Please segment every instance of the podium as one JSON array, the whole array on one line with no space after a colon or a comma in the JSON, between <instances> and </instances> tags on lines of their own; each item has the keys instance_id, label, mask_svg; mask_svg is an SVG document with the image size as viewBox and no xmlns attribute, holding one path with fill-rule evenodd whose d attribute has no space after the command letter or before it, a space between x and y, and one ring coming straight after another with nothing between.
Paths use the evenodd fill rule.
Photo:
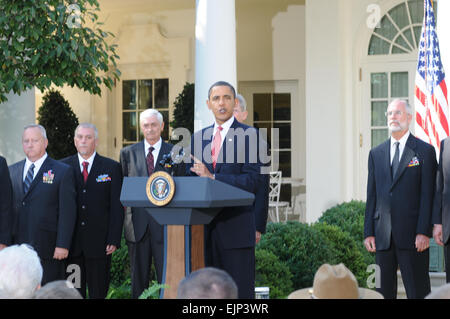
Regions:
<instances>
[{"instance_id":1,"label":"podium","mask_svg":"<svg viewBox=\"0 0 450 319\"><path fill-rule=\"evenodd\" d=\"M157 206L150 202L146 193L146 185L149 177L125 177L123 182L120 199L121 203L127 207L144 207L149 208L148 212L156 221L164 227L164 263L162 284L167 284L167 288L161 290L160 298L175 298L180 280L193 271L205 267L204 254L204 225L210 223L223 207L242 206L252 205L254 198L254 194L222 182L203 177L174 177L175 187L175 193L172 201L165 206Z\"/></svg>"}]
</instances>

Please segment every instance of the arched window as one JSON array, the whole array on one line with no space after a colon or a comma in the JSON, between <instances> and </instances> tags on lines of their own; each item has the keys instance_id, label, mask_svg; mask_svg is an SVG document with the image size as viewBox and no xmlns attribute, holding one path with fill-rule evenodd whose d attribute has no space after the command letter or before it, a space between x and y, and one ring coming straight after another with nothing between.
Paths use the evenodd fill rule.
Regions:
<instances>
[{"instance_id":1,"label":"arched window","mask_svg":"<svg viewBox=\"0 0 450 319\"><path fill-rule=\"evenodd\" d=\"M418 47L423 19L424 5L424 0L409 0L401 3L390 10L383 16L379 24L372 34L368 50L368 55L383 55L394 54L411 53L416 51ZM434 5L435 12L437 12L437 4L435 0Z\"/></svg>"}]
</instances>

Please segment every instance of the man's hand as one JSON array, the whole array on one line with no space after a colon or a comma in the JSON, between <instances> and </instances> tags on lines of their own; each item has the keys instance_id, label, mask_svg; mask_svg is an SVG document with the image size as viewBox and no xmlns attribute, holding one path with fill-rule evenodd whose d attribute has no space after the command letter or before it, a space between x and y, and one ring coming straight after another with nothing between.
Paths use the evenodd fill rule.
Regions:
<instances>
[{"instance_id":1,"label":"man's hand","mask_svg":"<svg viewBox=\"0 0 450 319\"><path fill-rule=\"evenodd\" d=\"M59 260L60 260L64 259L68 257L69 250L64 248L56 247L55 249L53 258Z\"/></svg>"},{"instance_id":2,"label":"man's hand","mask_svg":"<svg viewBox=\"0 0 450 319\"><path fill-rule=\"evenodd\" d=\"M214 179L214 177L213 175L204 164L192 155L191 154L191 158L194 160L194 164L190 169L190 170L199 176L204 177L208 177L212 179Z\"/></svg>"},{"instance_id":3,"label":"man's hand","mask_svg":"<svg viewBox=\"0 0 450 319\"><path fill-rule=\"evenodd\" d=\"M415 243L415 247L416 247L418 252L421 252L429 248L429 237L421 234L417 234L416 237Z\"/></svg>"},{"instance_id":4,"label":"man's hand","mask_svg":"<svg viewBox=\"0 0 450 319\"><path fill-rule=\"evenodd\" d=\"M261 238L261 232L257 231L256 232L256 239L255 243L258 244Z\"/></svg>"},{"instance_id":5,"label":"man's hand","mask_svg":"<svg viewBox=\"0 0 450 319\"><path fill-rule=\"evenodd\" d=\"M113 253L113 252L117 250L117 247L114 245L107 245L106 250L106 254L109 255Z\"/></svg>"},{"instance_id":6,"label":"man's hand","mask_svg":"<svg viewBox=\"0 0 450 319\"><path fill-rule=\"evenodd\" d=\"M374 236L370 236L366 238L365 237L364 244L366 248L369 252L376 252L375 238Z\"/></svg>"},{"instance_id":7,"label":"man's hand","mask_svg":"<svg viewBox=\"0 0 450 319\"><path fill-rule=\"evenodd\" d=\"M443 241L442 224L435 224L433 228L433 237L435 241L438 245L443 246Z\"/></svg>"}]
</instances>

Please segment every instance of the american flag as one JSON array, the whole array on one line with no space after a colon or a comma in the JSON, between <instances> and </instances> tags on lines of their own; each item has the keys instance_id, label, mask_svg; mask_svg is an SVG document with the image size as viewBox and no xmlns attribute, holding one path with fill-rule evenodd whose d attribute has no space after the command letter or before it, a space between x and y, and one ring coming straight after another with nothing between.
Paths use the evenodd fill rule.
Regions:
<instances>
[{"instance_id":1,"label":"american flag","mask_svg":"<svg viewBox=\"0 0 450 319\"><path fill-rule=\"evenodd\" d=\"M437 158L439 155L440 141L449 135L449 124L450 120L444 69L441 61L438 38L436 32L435 17L431 0L425 0L424 7L424 18L419 48L418 63L415 81L415 105L416 119L415 132L417 137L429 143L435 147Z\"/></svg>"}]
</instances>

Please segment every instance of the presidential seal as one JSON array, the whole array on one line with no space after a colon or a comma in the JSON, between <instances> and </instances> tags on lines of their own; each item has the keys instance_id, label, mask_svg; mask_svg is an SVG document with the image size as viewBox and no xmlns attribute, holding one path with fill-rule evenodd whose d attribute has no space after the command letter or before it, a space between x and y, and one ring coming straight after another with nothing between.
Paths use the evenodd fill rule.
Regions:
<instances>
[{"instance_id":1,"label":"presidential seal","mask_svg":"<svg viewBox=\"0 0 450 319\"><path fill-rule=\"evenodd\" d=\"M163 206L168 204L172 199L175 193L175 184L173 179L171 175L163 171L159 171L152 174L149 178L146 185L146 193L151 203L157 206Z\"/></svg>"}]
</instances>

